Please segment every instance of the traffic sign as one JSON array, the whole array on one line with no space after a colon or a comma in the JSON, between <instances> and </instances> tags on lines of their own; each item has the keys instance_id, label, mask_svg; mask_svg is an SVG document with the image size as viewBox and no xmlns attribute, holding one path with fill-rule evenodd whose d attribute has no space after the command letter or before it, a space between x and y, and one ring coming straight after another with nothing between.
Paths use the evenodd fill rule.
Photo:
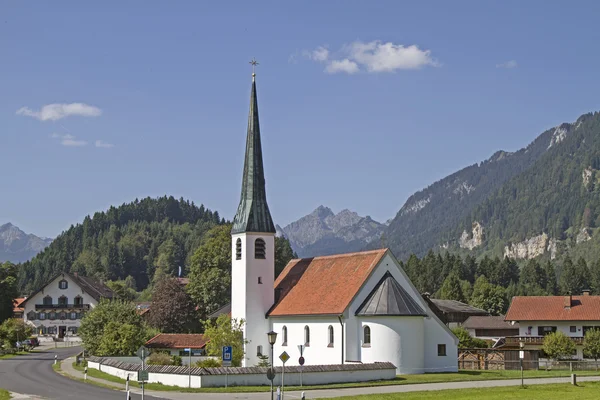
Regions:
<instances>
[{"instance_id":1,"label":"traffic sign","mask_svg":"<svg viewBox=\"0 0 600 400\"><path fill-rule=\"evenodd\" d=\"M145 346L141 346L137 351L136 353L139 358L143 360L148 357L150 352L149 351Z\"/></svg>"},{"instance_id":2,"label":"traffic sign","mask_svg":"<svg viewBox=\"0 0 600 400\"><path fill-rule=\"evenodd\" d=\"M231 366L232 358L232 346L223 346L222 349L222 366Z\"/></svg>"},{"instance_id":3,"label":"traffic sign","mask_svg":"<svg viewBox=\"0 0 600 400\"><path fill-rule=\"evenodd\" d=\"M138 373L138 382L143 382L148 381L148 371L146 370L139 370Z\"/></svg>"},{"instance_id":4,"label":"traffic sign","mask_svg":"<svg viewBox=\"0 0 600 400\"><path fill-rule=\"evenodd\" d=\"M302 355L299 359L299 361L298 361L300 366L303 366L305 362L305 360L303 356Z\"/></svg>"},{"instance_id":5,"label":"traffic sign","mask_svg":"<svg viewBox=\"0 0 600 400\"><path fill-rule=\"evenodd\" d=\"M275 372L274 368L270 367L267 371L267 378L271 381L273 381L275 377Z\"/></svg>"},{"instance_id":6,"label":"traffic sign","mask_svg":"<svg viewBox=\"0 0 600 400\"><path fill-rule=\"evenodd\" d=\"M520 359L524 359L524 352L525 351L521 350L519 352L519 357Z\"/></svg>"},{"instance_id":7,"label":"traffic sign","mask_svg":"<svg viewBox=\"0 0 600 400\"><path fill-rule=\"evenodd\" d=\"M285 364L290 358L289 354L288 353L284 351L279 357L281 361Z\"/></svg>"}]
</instances>

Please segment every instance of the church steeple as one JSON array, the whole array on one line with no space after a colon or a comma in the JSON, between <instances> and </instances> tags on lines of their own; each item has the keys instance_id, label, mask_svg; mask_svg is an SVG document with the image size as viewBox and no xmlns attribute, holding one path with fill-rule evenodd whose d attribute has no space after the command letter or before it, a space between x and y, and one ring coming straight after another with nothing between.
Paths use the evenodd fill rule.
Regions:
<instances>
[{"instance_id":1,"label":"church steeple","mask_svg":"<svg viewBox=\"0 0 600 400\"><path fill-rule=\"evenodd\" d=\"M252 84L248 122L246 147L241 196L240 202L233 223L232 234L250 232L275 233L275 228L267 205L261 143L254 66L258 63L254 60L250 62L253 65Z\"/></svg>"}]
</instances>

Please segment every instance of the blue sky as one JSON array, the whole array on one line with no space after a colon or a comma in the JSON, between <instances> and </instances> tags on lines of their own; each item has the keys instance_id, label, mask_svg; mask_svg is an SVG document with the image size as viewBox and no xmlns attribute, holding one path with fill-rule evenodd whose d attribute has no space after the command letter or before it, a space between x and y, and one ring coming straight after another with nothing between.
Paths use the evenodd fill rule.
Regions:
<instances>
[{"instance_id":1,"label":"blue sky","mask_svg":"<svg viewBox=\"0 0 600 400\"><path fill-rule=\"evenodd\" d=\"M599 110L600 30L597 26L599 2L505 1L447 1L163 2L144 1L66 2L1 2L0 7L0 159L1 170L0 223L11 221L29 232L52 237L90 213L142 197L168 194L202 203L231 220L238 204L251 79L250 58L258 58L257 81L269 204L276 224L285 225L324 204L336 211L348 208L382 221L394 216L409 195L458 169L488 157L499 149L513 151L526 145L547 128L576 119L582 113Z\"/></svg>"}]
</instances>

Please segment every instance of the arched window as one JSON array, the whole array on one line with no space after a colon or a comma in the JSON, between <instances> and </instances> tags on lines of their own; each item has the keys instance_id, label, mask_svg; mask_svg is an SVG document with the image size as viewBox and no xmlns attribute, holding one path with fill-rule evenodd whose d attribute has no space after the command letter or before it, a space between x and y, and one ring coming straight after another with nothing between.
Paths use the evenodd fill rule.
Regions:
<instances>
[{"instance_id":1,"label":"arched window","mask_svg":"<svg viewBox=\"0 0 600 400\"><path fill-rule=\"evenodd\" d=\"M287 337L288 339L287 331L287 327L285 326L283 326L282 331L282 346L287 346Z\"/></svg>"},{"instance_id":2,"label":"arched window","mask_svg":"<svg viewBox=\"0 0 600 400\"><path fill-rule=\"evenodd\" d=\"M310 330L308 326L305 326L304 331L305 346L310 346Z\"/></svg>"},{"instance_id":3,"label":"arched window","mask_svg":"<svg viewBox=\"0 0 600 400\"><path fill-rule=\"evenodd\" d=\"M259 357L263 355L262 349L262 345L258 345L260 346L257 346L257 356Z\"/></svg>"},{"instance_id":4,"label":"arched window","mask_svg":"<svg viewBox=\"0 0 600 400\"><path fill-rule=\"evenodd\" d=\"M83 298L79 295L77 295L74 299L74 305L83 305Z\"/></svg>"},{"instance_id":5,"label":"arched window","mask_svg":"<svg viewBox=\"0 0 600 400\"><path fill-rule=\"evenodd\" d=\"M47 296L43 298L43 305L52 305L52 298L51 296Z\"/></svg>"},{"instance_id":6,"label":"arched window","mask_svg":"<svg viewBox=\"0 0 600 400\"><path fill-rule=\"evenodd\" d=\"M67 305L68 303L68 299L67 297L63 295L64 296L59 297L58 302L59 305Z\"/></svg>"},{"instance_id":7,"label":"arched window","mask_svg":"<svg viewBox=\"0 0 600 400\"><path fill-rule=\"evenodd\" d=\"M29 311L31 312L27 313L27 319L30 320L35 320L36 318L36 313L33 311Z\"/></svg>"},{"instance_id":8,"label":"arched window","mask_svg":"<svg viewBox=\"0 0 600 400\"><path fill-rule=\"evenodd\" d=\"M59 281L59 289L67 289L68 287L68 283L67 281L63 279L64 280Z\"/></svg>"},{"instance_id":9,"label":"arched window","mask_svg":"<svg viewBox=\"0 0 600 400\"><path fill-rule=\"evenodd\" d=\"M328 347L333 347L334 341L334 330L333 326L330 325L328 328L328 334L329 342Z\"/></svg>"},{"instance_id":10,"label":"arched window","mask_svg":"<svg viewBox=\"0 0 600 400\"><path fill-rule=\"evenodd\" d=\"M370 346L371 342L371 331L369 326L364 326L363 331L363 345L366 346Z\"/></svg>"},{"instance_id":11,"label":"arched window","mask_svg":"<svg viewBox=\"0 0 600 400\"><path fill-rule=\"evenodd\" d=\"M59 319L61 320L65 320L67 318L66 311L65 313L64 311L59 314Z\"/></svg>"},{"instance_id":12,"label":"arched window","mask_svg":"<svg viewBox=\"0 0 600 400\"><path fill-rule=\"evenodd\" d=\"M51 320L55 320L56 318L56 313L53 311L49 313L49 319Z\"/></svg>"},{"instance_id":13,"label":"arched window","mask_svg":"<svg viewBox=\"0 0 600 400\"><path fill-rule=\"evenodd\" d=\"M242 256L242 242L240 238L239 237L236 241L236 260L241 260Z\"/></svg>"},{"instance_id":14,"label":"arched window","mask_svg":"<svg viewBox=\"0 0 600 400\"><path fill-rule=\"evenodd\" d=\"M255 240L255 259L265 259L266 251L266 244L264 240L260 238L259 238Z\"/></svg>"}]
</instances>

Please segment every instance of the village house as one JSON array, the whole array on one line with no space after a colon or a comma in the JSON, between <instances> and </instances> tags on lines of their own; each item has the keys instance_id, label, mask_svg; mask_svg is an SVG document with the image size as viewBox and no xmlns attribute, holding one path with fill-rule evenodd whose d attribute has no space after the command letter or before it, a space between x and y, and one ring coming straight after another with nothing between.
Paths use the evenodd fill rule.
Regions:
<instances>
[{"instance_id":1,"label":"village house","mask_svg":"<svg viewBox=\"0 0 600 400\"><path fill-rule=\"evenodd\" d=\"M104 298L111 299L113 295L112 291L104 284L91 278L65 272L61 272L55 276L21 303L25 322L33 326L37 335L44 336L50 336L61 339L67 336L76 336L82 319L86 312L92 309Z\"/></svg>"},{"instance_id":2,"label":"village house","mask_svg":"<svg viewBox=\"0 0 600 400\"><path fill-rule=\"evenodd\" d=\"M521 346L525 349L541 349L545 335L558 331L562 332L571 338L576 343L576 351L573 355L574 358L583 359L583 338L588 329L600 329L600 296L592 296L587 290L580 296L514 296L504 319L513 324L518 324L519 328L518 336L506 337L506 347L517 347Z\"/></svg>"}]
</instances>

